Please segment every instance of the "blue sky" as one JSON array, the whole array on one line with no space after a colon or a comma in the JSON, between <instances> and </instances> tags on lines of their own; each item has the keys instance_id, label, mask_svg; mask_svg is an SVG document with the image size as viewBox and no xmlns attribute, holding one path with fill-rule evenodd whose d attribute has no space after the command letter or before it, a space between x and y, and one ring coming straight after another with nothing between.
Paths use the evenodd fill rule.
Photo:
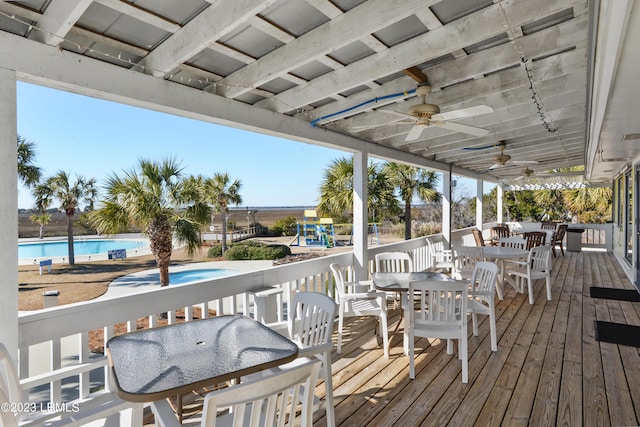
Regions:
<instances>
[{"instance_id":1,"label":"blue sky","mask_svg":"<svg viewBox=\"0 0 640 427\"><path fill-rule=\"evenodd\" d=\"M100 186L109 175L137 166L139 158L154 160L173 157L181 161L186 174L210 176L217 172L228 172L233 179L240 179L242 186L243 206L311 206L316 204L324 169L334 159L349 154L341 151L263 135L128 106L29 84L18 83L18 135L36 143L36 164L42 168L44 177L50 176L61 170L88 178L95 178ZM18 206L22 208L33 208L33 200L28 189L20 187Z\"/></svg>"},{"instance_id":2,"label":"blue sky","mask_svg":"<svg viewBox=\"0 0 640 427\"><path fill-rule=\"evenodd\" d=\"M87 178L94 178L100 187L108 176L137 166L139 158L154 160L172 157L180 161L186 174L210 176L217 172L228 172L233 179L241 179L242 207L287 206L313 206L317 204L320 184L325 170L332 160L351 154L341 151L211 124L24 83L18 83L18 134L36 144L36 164L42 168L44 177L50 176L61 170ZM34 202L29 190L19 185L18 208L33 208ZM474 191L476 185L465 179Z\"/></svg>"}]
</instances>

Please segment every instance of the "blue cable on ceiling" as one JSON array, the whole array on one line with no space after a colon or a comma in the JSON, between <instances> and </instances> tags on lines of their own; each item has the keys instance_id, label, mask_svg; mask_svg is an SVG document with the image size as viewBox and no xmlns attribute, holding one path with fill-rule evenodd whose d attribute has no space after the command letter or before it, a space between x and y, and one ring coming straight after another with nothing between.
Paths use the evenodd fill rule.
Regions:
<instances>
[{"instance_id":1,"label":"blue cable on ceiling","mask_svg":"<svg viewBox=\"0 0 640 427\"><path fill-rule=\"evenodd\" d=\"M482 147L467 147L461 149L471 151L483 150L499 146L499 144L494 144L490 145Z\"/></svg>"},{"instance_id":2,"label":"blue cable on ceiling","mask_svg":"<svg viewBox=\"0 0 640 427\"><path fill-rule=\"evenodd\" d=\"M348 108L331 114L320 117L310 122L311 126L316 127L317 122L348 112L366 105L372 103L376 103L388 99L403 96L407 96L415 93L417 89L413 89L413 90L401 92L374 98L363 102L354 106Z\"/></svg>"}]
</instances>

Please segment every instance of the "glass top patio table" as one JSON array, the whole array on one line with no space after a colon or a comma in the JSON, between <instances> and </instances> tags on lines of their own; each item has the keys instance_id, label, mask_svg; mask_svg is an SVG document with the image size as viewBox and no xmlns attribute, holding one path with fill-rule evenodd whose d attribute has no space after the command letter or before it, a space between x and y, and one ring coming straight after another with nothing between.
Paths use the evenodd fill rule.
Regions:
<instances>
[{"instance_id":1,"label":"glass top patio table","mask_svg":"<svg viewBox=\"0 0 640 427\"><path fill-rule=\"evenodd\" d=\"M384 291L393 291L408 292L410 282L433 280L436 281L454 281L456 280L447 275L442 273L434 272L377 272L372 274L373 283L376 289Z\"/></svg>"},{"instance_id":2,"label":"glass top patio table","mask_svg":"<svg viewBox=\"0 0 640 427\"><path fill-rule=\"evenodd\" d=\"M137 402L149 402L186 393L194 389L217 384L292 361L298 356L298 345L251 318L236 315L215 317L178 324L132 332L110 339L106 347L117 387L118 395L125 400Z\"/></svg>"}]
</instances>

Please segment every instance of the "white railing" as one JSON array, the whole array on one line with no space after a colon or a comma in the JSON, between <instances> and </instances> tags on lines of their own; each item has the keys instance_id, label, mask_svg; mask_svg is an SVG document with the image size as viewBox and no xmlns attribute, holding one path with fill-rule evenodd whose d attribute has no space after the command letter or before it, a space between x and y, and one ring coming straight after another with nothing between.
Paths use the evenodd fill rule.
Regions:
<instances>
[{"instance_id":1,"label":"white railing","mask_svg":"<svg viewBox=\"0 0 640 427\"><path fill-rule=\"evenodd\" d=\"M569 228L578 228L586 230L581 235L582 248L591 248L604 249L607 251L613 251L613 224L589 224L577 223L575 224L568 224ZM511 227L516 226L521 228L536 227L540 225L540 223L523 222L515 223L508 223Z\"/></svg>"},{"instance_id":2,"label":"white railing","mask_svg":"<svg viewBox=\"0 0 640 427\"><path fill-rule=\"evenodd\" d=\"M236 229L227 231L227 240L229 243L244 240L256 236L261 229L261 226L250 226L252 227ZM222 242L222 232L220 231L211 232L203 233L202 237L204 241L215 242Z\"/></svg>"},{"instance_id":3,"label":"white railing","mask_svg":"<svg viewBox=\"0 0 640 427\"><path fill-rule=\"evenodd\" d=\"M283 321L285 309L294 290L312 290L332 293L332 280L329 265L334 262L347 266L353 265L353 252L346 252L261 270L184 285L173 285L131 295L101 299L19 314L19 355L20 377L25 388L40 386L24 397L26 402L45 402L58 403L91 398L93 393L110 388L104 380L107 370L106 357L91 351L89 337L102 334L104 343L113 336L115 326L124 323L127 331L136 330L138 319L147 319L151 327L157 326L159 313L165 313L169 323L176 323L178 309L184 313L185 321L193 320L195 308L200 309L203 317L207 317L212 309L218 314L242 314L255 316L255 293L269 287L276 287L278 292L265 292L275 297L269 302L271 321ZM371 260L377 252L404 251L412 254L416 268L429 268L432 259L423 237L386 245L373 246L368 251ZM63 380L78 384L74 387L63 386Z\"/></svg>"},{"instance_id":4,"label":"white railing","mask_svg":"<svg viewBox=\"0 0 640 427\"><path fill-rule=\"evenodd\" d=\"M262 270L185 285L175 285L131 295L101 299L19 314L19 360L21 383L30 394L24 396L24 402L49 402L56 404L77 399L90 399L109 389L106 357L90 349L90 337L102 333L104 343L113 336L116 325L124 324L127 331L136 329L138 319L147 319L150 327L158 326L159 313L167 313L168 323L176 323L178 310L184 313L185 321L193 320L195 309L200 309L203 317L207 317L212 309L217 314L242 314L256 316L257 298L269 298L270 321L283 321L293 290L313 290L332 294L332 279L328 265L334 262L347 266L353 265L353 252L344 252L295 263L278 266ZM367 257L372 261L377 253L392 251L408 252L412 255L416 270L431 268L432 258L424 237L390 244L370 246ZM582 235L583 247L602 247L610 250L613 229L611 225L576 224L571 226L587 229ZM452 231L451 244L475 245L470 228ZM262 292L266 287L273 287L278 292ZM368 271L375 271L372 262ZM69 381L75 386L69 388Z\"/></svg>"},{"instance_id":5,"label":"white railing","mask_svg":"<svg viewBox=\"0 0 640 427\"><path fill-rule=\"evenodd\" d=\"M585 232L582 235L582 248L600 248L609 251L613 251L613 224L571 224L570 227L580 228L584 228Z\"/></svg>"}]
</instances>

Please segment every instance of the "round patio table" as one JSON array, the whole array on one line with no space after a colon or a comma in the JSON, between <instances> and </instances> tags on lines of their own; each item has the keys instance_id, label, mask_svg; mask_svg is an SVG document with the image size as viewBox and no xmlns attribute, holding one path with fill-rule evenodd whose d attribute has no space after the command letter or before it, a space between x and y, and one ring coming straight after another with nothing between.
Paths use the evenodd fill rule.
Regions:
<instances>
[{"instance_id":1,"label":"round patio table","mask_svg":"<svg viewBox=\"0 0 640 427\"><path fill-rule=\"evenodd\" d=\"M520 288L504 274L504 261L509 259L518 260L528 257L529 251L522 249L508 247L492 246L482 248L485 259L493 259L498 264L500 271L498 282L496 287L496 291L500 300L504 299L504 292L503 288L505 282L513 286L516 291L520 292Z\"/></svg>"}]
</instances>

